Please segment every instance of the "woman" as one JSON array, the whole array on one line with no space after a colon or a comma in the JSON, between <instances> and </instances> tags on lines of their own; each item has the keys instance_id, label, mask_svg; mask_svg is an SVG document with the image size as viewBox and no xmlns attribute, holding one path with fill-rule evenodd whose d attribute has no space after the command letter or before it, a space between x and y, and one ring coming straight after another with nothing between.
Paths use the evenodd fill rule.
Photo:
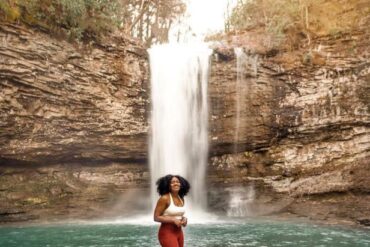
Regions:
<instances>
[{"instance_id":1,"label":"woman","mask_svg":"<svg viewBox=\"0 0 370 247\"><path fill-rule=\"evenodd\" d=\"M161 196L158 201L154 213L154 221L162 223L161 224L158 234L159 241L162 247L184 247L184 238L182 230L187 224L187 218L183 216L185 212L184 201L184 197L190 189L190 185L186 179L178 175L167 175L157 180L157 190L160 196Z\"/></svg>"}]
</instances>

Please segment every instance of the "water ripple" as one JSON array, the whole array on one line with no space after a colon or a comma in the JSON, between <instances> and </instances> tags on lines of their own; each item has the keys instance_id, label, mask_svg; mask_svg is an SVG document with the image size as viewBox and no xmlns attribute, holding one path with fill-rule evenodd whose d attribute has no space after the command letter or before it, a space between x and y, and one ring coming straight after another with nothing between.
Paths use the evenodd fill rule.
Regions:
<instances>
[{"instance_id":1,"label":"water ripple","mask_svg":"<svg viewBox=\"0 0 370 247\"><path fill-rule=\"evenodd\" d=\"M309 247L313 246L332 247L356 246L361 247L370 245L370 232L366 230L345 229L337 227L324 227L306 224L296 224L285 222L257 221L249 221L243 223L231 224L189 225L184 231L186 241L185 245L193 247L214 247L237 246L256 246L260 247L267 246L280 246L284 247L291 246L296 246ZM157 235L158 225L151 225L95 224L90 225L89 224L79 225L37 226L17 228L13 227L4 227L0 228L0 246L5 246L9 247L18 246L53 246L87 247L100 246L109 247L113 246L142 247L149 247L158 246Z\"/></svg>"}]
</instances>

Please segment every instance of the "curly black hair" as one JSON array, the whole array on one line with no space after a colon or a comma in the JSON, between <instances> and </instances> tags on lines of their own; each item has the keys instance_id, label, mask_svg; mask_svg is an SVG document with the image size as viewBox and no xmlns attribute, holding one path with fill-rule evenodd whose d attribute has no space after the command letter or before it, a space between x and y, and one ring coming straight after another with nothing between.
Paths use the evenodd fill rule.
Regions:
<instances>
[{"instance_id":1,"label":"curly black hair","mask_svg":"<svg viewBox=\"0 0 370 247\"><path fill-rule=\"evenodd\" d=\"M156 183L157 187L157 191L161 196L166 194L170 192L170 184L173 177L175 177L179 179L181 187L180 186L179 195L182 199L188 193L190 189L190 185L188 181L184 178L178 175L171 175L169 174L158 179Z\"/></svg>"}]
</instances>

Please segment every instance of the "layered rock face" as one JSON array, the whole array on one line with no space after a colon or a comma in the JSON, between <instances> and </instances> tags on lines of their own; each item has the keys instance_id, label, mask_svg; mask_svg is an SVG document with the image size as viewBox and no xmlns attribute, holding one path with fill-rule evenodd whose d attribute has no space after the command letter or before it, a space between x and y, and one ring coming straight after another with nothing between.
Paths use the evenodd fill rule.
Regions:
<instances>
[{"instance_id":1,"label":"layered rock face","mask_svg":"<svg viewBox=\"0 0 370 247\"><path fill-rule=\"evenodd\" d=\"M244 84L242 89L236 87L236 62L230 45L219 46L216 51L221 59L213 61L210 90L211 111L210 132L213 146L209 172L209 180L213 187L230 187L221 195L230 197L230 188L243 184L253 186L256 191L255 205L251 205L250 214L264 214L280 211L306 215L322 219L333 217L340 217L360 222L370 214L369 194L370 190L370 86L369 27L368 21L357 30L337 36L329 35L314 39L310 45L293 52L278 52L272 55L273 51L259 49L246 34L238 39L245 39L242 46L252 62L246 63L242 75ZM235 134L237 109L236 102L242 93L238 138ZM220 204L213 200L215 206L227 211L228 203ZM318 210L309 210L303 205L316 206ZM357 208L353 210L354 200ZM254 71L257 64L257 73Z\"/></svg>"},{"instance_id":2,"label":"layered rock face","mask_svg":"<svg viewBox=\"0 0 370 247\"><path fill-rule=\"evenodd\" d=\"M0 200L0 221L13 221L42 218L52 218L54 214L81 218L99 215L112 206L124 207L125 203L118 203L128 189L147 187L149 175L146 163L147 153L148 79L147 54L140 44L127 38L116 35L94 44L72 44L23 26L0 23Z\"/></svg>"},{"instance_id":3,"label":"layered rock face","mask_svg":"<svg viewBox=\"0 0 370 247\"><path fill-rule=\"evenodd\" d=\"M210 209L226 213L230 208L230 202L236 190L237 197L246 198L247 215L263 215L275 213L291 213L318 219L338 218L365 223L370 213L370 169L369 165L370 141L369 125L370 89L369 33L365 22L358 30L336 36L331 35L313 39L310 44L294 51L269 50L253 44L248 34L231 37L230 45L216 46L212 62L209 86L209 127L210 155L208 175ZM32 219L85 218L114 215L148 207L147 201L141 200L148 192L149 179L147 161L149 93L147 55L137 42L115 35L98 44L75 45L20 26L1 23L0 28L0 199L0 221L5 222ZM242 71L243 85L236 89L236 61L233 50L234 46L242 46L250 59ZM240 113L236 112L237 97L240 102ZM239 114L239 125L235 121Z\"/></svg>"},{"instance_id":4,"label":"layered rock face","mask_svg":"<svg viewBox=\"0 0 370 247\"><path fill-rule=\"evenodd\" d=\"M146 159L146 145L148 97L147 86L148 77L145 50L132 41L119 37L112 37L105 43L93 45L75 45L52 38L48 35L21 27L2 23L0 27L1 44L0 49L0 122L1 126L0 151L2 163L14 161L35 164L44 164L79 161L101 161L122 159L137 160Z\"/></svg>"}]
</instances>

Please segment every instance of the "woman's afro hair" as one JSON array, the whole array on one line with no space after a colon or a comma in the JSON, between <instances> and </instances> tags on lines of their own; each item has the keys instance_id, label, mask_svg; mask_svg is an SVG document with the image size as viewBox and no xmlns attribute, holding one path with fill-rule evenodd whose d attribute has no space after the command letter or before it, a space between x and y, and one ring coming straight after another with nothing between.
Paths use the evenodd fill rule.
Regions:
<instances>
[{"instance_id":1,"label":"woman's afro hair","mask_svg":"<svg viewBox=\"0 0 370 247\"><path fill-rule=\"evenodd\" d=\"M180 188L179 195L182 199L188 193L190 189L190 185L188 181L184 178L178 175L167 175L158 179L156 183L157 187L157 191L161 196L169 193L170 191L170 184L173 177L175 177L179 179L181 187Z\"/></svg>"}]
</instances>

